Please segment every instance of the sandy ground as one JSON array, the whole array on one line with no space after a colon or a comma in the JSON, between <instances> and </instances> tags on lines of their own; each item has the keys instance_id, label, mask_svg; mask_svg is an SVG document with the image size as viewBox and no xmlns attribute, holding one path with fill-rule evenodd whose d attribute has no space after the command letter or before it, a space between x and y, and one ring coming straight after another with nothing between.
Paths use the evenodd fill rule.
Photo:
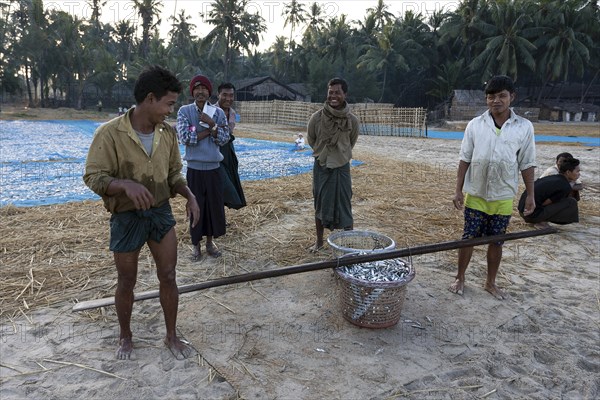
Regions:
<instances>
[{"instance_id":1,"label":"sandy ground","mask_svg":"<svg viewBox=\"0 0 600 400\"><path fill-rule=\"evenodd\" d=\"M582 178L586 185L580 223L559 228L559 233L506 243L498 282L509 298L499 302L482 289L485 273L485 248L477 248L467 274L466 291L462 297L446 291L455 273L455 251L413 257L417 277L408 286L400 323L384 330L355 327L341 317L339 286L331 269L210 289L181 296L178 324L181 335L190 341L198 353L186 361L176 361L160 342L164 331L162 313L156 299L136 303L132 320L136 347L133 361L114 361L118 325L113 306L79 314L70 311L74 299L32 311L23 316L1 321L0 398L5 399L34 398L58 399L153 398L204 399L385 399L402 398L427 399L545 399L550 398L591 399L600 397L600 301L598 284L600 275L600 149L572 145L538 144L538 163L544 168L552 164L555 155L566 149L582 160ZM360 137L354 157L366 163L353 169L355 228L379 231L393 237L401 248L459 238L462 216L450 206L459 141L379 137ZM314 240L309 176L287 177L307 193L301 197L291 197L283 212L258 227L237 227L235 211L227 214L234 229L220 242L225 257L193 263L188 260L189 238L180 238L179 283L192 283L223 276L331 258L329 250L313 257L303 250ZM284 128L240 125L238 135L291 141L293 134ZM427 236L420 237L408 228L435 213L441 222L427 228ZM399 174L398 186L378 184L378 174ZM510 231L532 229L514 214ZM151 281L153 272L150 264L140 269L140 281ZM411 192L431 193L427 201L412 201ZM97 297L97 292L89 289L78 296L79 301ZM373 209L380 209L388 224L370 217ZM114 281L113 270L107 273L107 285ZM252 185L248 184L246 197L253 199ZM262 204L258 212L269 213L268 205ZM279 180L272 180L273 191L280 186Z\"/></svg>"}]
</instances>

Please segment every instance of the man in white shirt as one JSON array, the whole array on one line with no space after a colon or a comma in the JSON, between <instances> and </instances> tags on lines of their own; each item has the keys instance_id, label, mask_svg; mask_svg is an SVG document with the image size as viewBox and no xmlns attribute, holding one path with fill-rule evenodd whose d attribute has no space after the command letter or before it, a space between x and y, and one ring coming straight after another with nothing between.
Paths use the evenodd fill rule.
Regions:
<instances>
[{"instance_id":1,"label":"man in white shirt","mask_svg":"<svg viewBox=\"0 0 600 400\"><path fill-rule=\"evenodd\" d=\"M509 223L513 207L513 199L517 195L520 170L527 192L523 214L528 215L535 210L534 189L535 151L533 126L530 121L515 114L509 106L515 98L514 83L509 76L495 76L487 83L485 91L488 110L482 115L471 120L466 128L460 151L455 194L453 200L454 206L458 209L464 208L464 226L463 239L504 234ZM484 288L498 299L504 299L504 294L496 285L495 280L502 257L502 242L488 244L487 259L487 277ZM458 261L458 271L455 281L449 288L451 292L462 295L464 290L465 274L473 252L473 247L459 248Z\"/></svg>"}]
</instances>

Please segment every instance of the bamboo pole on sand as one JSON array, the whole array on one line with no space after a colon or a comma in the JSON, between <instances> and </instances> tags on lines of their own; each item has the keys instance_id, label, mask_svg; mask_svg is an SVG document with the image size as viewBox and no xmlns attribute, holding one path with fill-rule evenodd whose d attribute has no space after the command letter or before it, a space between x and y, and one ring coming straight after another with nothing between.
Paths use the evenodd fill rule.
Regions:
<instances>
[{"instance_id":1,"label":"bamboo pole on sand","mask_svg":"<svg viewBox=\"0 0 600 400\"><path fill-rule=\"evenodd\" d=\"M376 252L365 254L357 254L347 255L330 260L310 263L270 270L246 273L193 284L183 285L178 288L180 294L202 290L215 287L281 276L339 267L388 259L413 256L487 244L497 242L513 240L556 233L556 229L551 227L546 229L517 232L499 235L482 237L472 239L451 241L395 250ZM73 312L114 305L114 297L97 299L79 302L73 306ZM146 300L159 297L159 290L152 290L134 294L134 301Z\"/></svg>"}]
</instances>

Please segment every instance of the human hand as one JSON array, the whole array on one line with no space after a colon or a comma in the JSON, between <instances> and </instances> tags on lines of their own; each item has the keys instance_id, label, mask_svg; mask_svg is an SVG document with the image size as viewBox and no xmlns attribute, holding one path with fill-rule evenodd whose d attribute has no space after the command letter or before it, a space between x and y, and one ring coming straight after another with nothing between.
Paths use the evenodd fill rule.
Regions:
<instances>
[{"instance_id":1,"label":"human hand","mask_svg":"<svg viewBox=\"0 0 600 400\"><path fill-rule=\"evenodd\" d=\"M464 196L462 192L456 192L454 197L453 199L453 203L456 209L460 210L463 208L464 202Z\"/></svg>"},{"instance_id":2,"label":"human hand","mask_svg":"<svg viewBox=\"0 0 600 400\"><path fill-rule=\"evenodd\" d=\"M209 125L210 129L211 128L216 125L212 118L205 113L201 113L200 120L202 122Z\"/></svg>"},{"instance_id":3,"label":"human hand","mask_svg":"<svg viewBox=\"0 0 600 400\"><path fill-rule=\"evenodd\" d=\"M192 227L196 226L200 219L200 210L196 199L195 196L190 196L192 197L189 197L186 203L186 212L188 220L192 221Z\"/></svg>"},{"instance_id":4,"label":"human hand","mask_svg":"<svg viewBox=\"0 0 600 400\"><path fill-rule=\"evenodd\" d=\"M128 198L132 200L136 209L147 210L151 208L154 202L154 198L148 189L143 185L139 183L131 181L123 182L123 188L125 193Z\"/></svg>"},{"instance_id":5,"label":"human hand","mask_svg":"<svg viewBox=\"0 0 600 400\"><path fill-rule=\"evenodd\" d=\"M536 206L535 205L535 200L533 196L529 195L526 198L523 214L525 216L531 215L534 211Z\"/></svg>"}]
</instances>

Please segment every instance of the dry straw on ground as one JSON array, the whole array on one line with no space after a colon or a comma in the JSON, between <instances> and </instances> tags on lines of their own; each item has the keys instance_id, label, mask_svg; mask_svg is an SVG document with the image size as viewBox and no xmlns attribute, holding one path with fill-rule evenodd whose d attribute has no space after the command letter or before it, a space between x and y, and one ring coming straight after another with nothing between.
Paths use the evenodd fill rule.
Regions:
<instances>
[{"instance_id":1,"label":"dry straw on ground","mask_svg":"<svg viewBox=\"0 0 600 400\"><path fill-rule=\"evenodd\" d=\"M2 244L1 248L0 271L3 289L0 295L0 320L9 320L37 308L49 306L66 301L73 302L112 295L116 281L112 257L108 249L108 215L99 200L29 208L4 207L0 209ZM295 176L244 183L248 206L238 211L226 210L229 224L227 236L217 239L225 255L215 262L204 265L200 274L198 265L190 262L188 255L191 248L183 198L176 198L172 202L177 221L177 232L179 240L179 282L184 283L319 260L330 256L329 251L311 256L306 250L315 238L310 173ZM374 230L393 237L401 247L458 239L462 228L462 215L450 208L448 194L453 192L455 171L453 164L443 168L383 158L375 152L362 151L357 156L364 164L353 169L353 202L356 228ZM145 248L140 256L140 274L137 290L155 289L157 285L152 259ZM273 140L289 140L293 134L286 128L273 128L268 131L252 129L238 131L236 135ZM583 201L581 212L598 216L597 207ZM513 218L510 231L529 229L519 219Z\"/></svg>"}]
</instances>

